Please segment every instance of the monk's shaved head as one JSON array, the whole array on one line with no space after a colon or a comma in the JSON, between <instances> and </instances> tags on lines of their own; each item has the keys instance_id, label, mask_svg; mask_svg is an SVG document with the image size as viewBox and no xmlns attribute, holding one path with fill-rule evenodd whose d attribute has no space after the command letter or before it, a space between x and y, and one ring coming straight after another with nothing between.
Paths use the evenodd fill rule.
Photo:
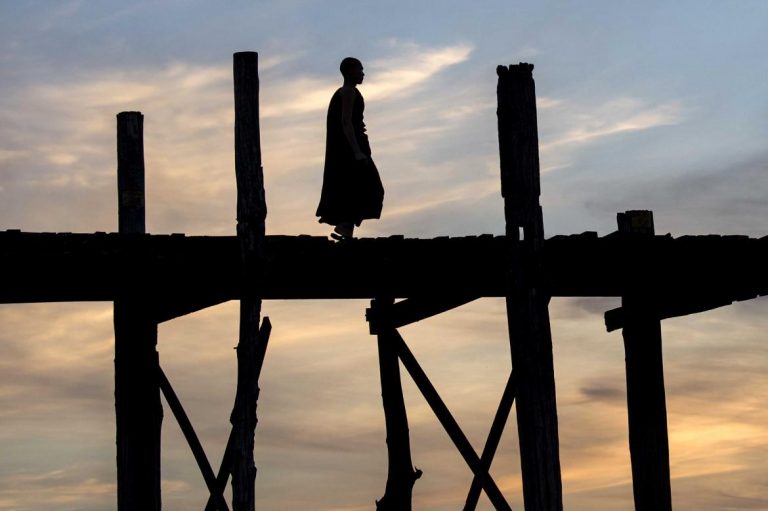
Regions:
<instances>
[{"instance_id":1,"label":"monk's shaved head","mask_svg":"<svg viewBox=\"0 0 768 511\"><path fill-rule=\"evenodd\" d=\"M342 75L346 77L351 73L362 67L362 63L359 59L352 57L345 57L341 62L339 68Z\"/></svg>"}]
</instances>

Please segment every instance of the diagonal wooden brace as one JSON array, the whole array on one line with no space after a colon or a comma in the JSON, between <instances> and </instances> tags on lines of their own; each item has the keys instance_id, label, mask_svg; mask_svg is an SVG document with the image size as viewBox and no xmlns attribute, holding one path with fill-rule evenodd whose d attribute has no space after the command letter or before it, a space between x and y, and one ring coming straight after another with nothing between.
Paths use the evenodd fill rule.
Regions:
<instances>
[{"instance_id":1,"label":"diagonal wooden brace","mask_svg":"<svg viewBox=\"0 0 768 511\"><path fill-rule=\"evenodd\" d=\"M210 493L210 499L218 511L230 511L222 494L223 488L219 489L216 478L199 439L195 432L193 427L167 377L162 369L158 366L160 388L180 427L190 447Z\"/></svg>"},{"instance_id":2,"label":"diagonal wooden brace","mask_svg":"<svg viewBox=\"0 0 768 511\"><path fill-rule=\"evenodd\" d=\"M223 494L231 472L233 460L234 434L234 429L232 427L222 459L219 470L216 476L215 489L217 494ZM264 317L259 332L259 338L261 342L257 346L257 350L255 355L254 377L258 383L271 331L271 323L268 317ZM205 507L205 511L216 511L217 507L216 494L212 492Z\"/></svg>"},{"instance_id":3,"label":"diagonal wooden brace","mask_svg":"<svg viewBox=\"0 0 768 511\"><path fill-rule=\"evenodd\" d=\"M397 328L423 320L461 306L477 299L480 296L459 294L442 297L415 297L407 298L391 305L386 308L386 313L382 314L381 308L373 307L366 309L366 319L369 324L369 332L374 335L392 328Z\"/></svg>"},{"instance_id":4,"label":"diagonal wooden brace","mask_svg":"<svg viewBox=\"0 0 768 511\"><path fill-rule=\"evenodd\" d=\"M506 384L504 391L481 456L480 461L483 472L487 473L489 470L494 457L514 402L515 394L515 374L513 369ZM475 511L482 488L480 478L475 474L464 507L464 511Z\"/></svg>"},{"instance_id":5,"label":"diagonal wooden brace","mask_svg":"<svg viewBox=\"0 0 768 511\"><path fill-rule=\"evenodd\" d=\"M421 392L469 467L477 478L479 478L482 486L496 510L511 511L512 509L507 502L495 482L483 467L481 460L476 453L465 435L430 381L400 335L396 330L392 330L392 338L395 342L397 352L400 359Z\"/></svg>"}]
</instances>

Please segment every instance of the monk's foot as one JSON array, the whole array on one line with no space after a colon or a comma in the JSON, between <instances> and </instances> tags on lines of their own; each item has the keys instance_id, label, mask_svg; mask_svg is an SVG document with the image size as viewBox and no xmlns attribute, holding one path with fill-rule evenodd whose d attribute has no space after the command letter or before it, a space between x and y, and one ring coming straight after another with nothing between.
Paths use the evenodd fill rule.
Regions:
<instances>
[{"instance_id":1,"label":"monk's foot","mask_svg":"<svg viewBox=\"0 0 768 511\"><path fill-rule=\"evenodd\" d=\"M336 232L332 232L330 235L334 240L341 241L350 240L355 239L351 236L347 236L340 234Z\"/></svg>"},{"instance_id":2,"label":"monk's foot","mask_svg":"<svg viewBox=\"0 0 768 511\"><path fill-rule=\"evenodd\" d=\"M339 235L346 238L352 238L354 229L354 224L350 223L342 223L334 227L334 232Z\"/></svg>"}]
</instances>

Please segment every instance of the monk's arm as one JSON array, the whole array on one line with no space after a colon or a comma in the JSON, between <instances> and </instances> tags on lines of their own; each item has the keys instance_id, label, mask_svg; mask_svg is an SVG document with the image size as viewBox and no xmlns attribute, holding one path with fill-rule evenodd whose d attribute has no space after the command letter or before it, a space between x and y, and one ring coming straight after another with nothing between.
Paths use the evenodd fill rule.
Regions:
<instances>
[{"instance_id":1,"label":"monk's arm","mask_svg":"<svg viewBox=\"0 0 768 511\"><path fill-rule=\"evenodd\" d=\"M352 120L353 107L355 98L355 89L345 87L341 89L342 106L341 111L341 116L342 128L348 142L352 148L356 159L359 160L363 160L368 157L361 151L357 140L354 131Z\"/></svg>"}]
</instances>

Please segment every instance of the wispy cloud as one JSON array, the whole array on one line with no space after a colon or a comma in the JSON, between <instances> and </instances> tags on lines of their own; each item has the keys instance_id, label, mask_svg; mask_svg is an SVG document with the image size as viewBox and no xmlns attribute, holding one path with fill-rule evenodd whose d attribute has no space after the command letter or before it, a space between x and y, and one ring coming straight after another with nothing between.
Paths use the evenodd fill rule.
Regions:
<instances>
[{"instance_id":1,"label":"wispy cloud","mask_svg":"<svg viewBox=\"0 0 768 511\"><path fill-rule=\"evenodd\" d=\"M433 48L407 44L392 47L394 56L363 63L368 73L364 83L361 87L367 100L381 101L399 98L413 94L417 88L425 84L442 71L467 60L472 51L472 46L462 44L445 47ZM333 80L307 76L292 79L290 83L284 83L277 87L265 91L265 105L261 112L265 118L326 110L331 94L340 84L340 77L335 74Z\"/></svg>"},{"instance_id":2,"label":"wispy cloud","mask_svg":"<svg viewBox=\"0 0 768 511\"><path fill-rule=\"evenodd\" d=\"M376 100L384 100L399 95L411 93L413 89L426 82L445 69L458 64L467 60L473 50L472 46L464 44L440 48L424 48L417 45L405 45L406 52L393 58L380 60L372 62L370 66L375 74L370 83L366 88L366 97Z\"/></svg>"},{"instance_id":3,"label":"wispy cloud","mask_svg":"<svg viewBox=\"0 0 768 511\"><path fill-rule=\"evenodd\" d=\"M563 101L547 100L544 105L557 111L555 115L572 117L559 120L564 124L576 126L563 132L557 132L548 140L543 140L539 150L546 152L565 146L575 146L593 143L604 138L624 133L635 132L678 123L683 119L683 108L681 103L677 101L649 105L645 102L636 98L626 97L609 101L588 112L583 108L577 108Z\"/></svg>"},{"instance_id":4,"label":"wispy cloud","mask_svg":"<svg viewBox=\"0 0 768 511\"><path fill-rule=\"evenodd\" d=\"M114 184L114 114L124 110L139 110L145 113L145 156L147 172L148 224L150 231L225 234L232 233L235 190L233 175L231 65L207 66L176 62L160 68L136 70L106 70L62 82L37 85L6 97L0 104L4 189L12 198L0 205L0 212L9 226L32 230L73 230L74 224L85 230L113 230L115 225ZM261 107L263 152L271 211L269 222L271 231L320 233L308 202L317 201L322 173L324 114L330 96L339 83L334 69L333 79L301 74L282 84L278 67L292 56L262 59ZM424 157L424 148L474 115L491 109L490 103L478 108L456 91L447 94L444 102L454 101L450 108L431 100L423 104L407 103L418 91L444 89L436 77L445 70L467 60L473 48L465 43L435 48L398 43L388 47L388 56L368 63L370 83L363 84L363 92L379 109L372 132L375 150L384 156L384 172L411 167L410 156ZM397 209L397 191L390 187L391 204ZM72 205L89 203L88 212ZM12 199L23 195L27 198L23 204ZM30 105L22 113L16 105Z\"/></svg>"},{"instance_id":5,"label":"wispy cloud","mask_svg":"<svg viewBox=\"0 0 768 511\"><path fill-rule=\"evenodd\" d=\"M686 166L685 170L643 178L643 176L626 176L620 181L607 181L601 190L584 190L581 194L589 209L599 216L612 217L614 212L634 208L652 209L656 213L657 229L676 234L745 234L753 236L764 236L766 231L763 220L768 212L768 201L764 192L768 187L768 153L761 150L726 162L715 160Z\"/></svg>"},{"instance_id":6,"label":"wispy cloud","mask_svg":"<svg viewBox=\"0 0 768 511\"><path fill-rule=\"evenodd\" d=\"M0 478L0 485L9 488L0 495L0 508L22 511L29 511L42 508L73 508L95 511L103 506L109 506L114 499L116 484L112 482L107 482L81 474L77 477L72 477L70 472L72 467L40 474L16 474Z\"/></svg>"}]
</instances>

